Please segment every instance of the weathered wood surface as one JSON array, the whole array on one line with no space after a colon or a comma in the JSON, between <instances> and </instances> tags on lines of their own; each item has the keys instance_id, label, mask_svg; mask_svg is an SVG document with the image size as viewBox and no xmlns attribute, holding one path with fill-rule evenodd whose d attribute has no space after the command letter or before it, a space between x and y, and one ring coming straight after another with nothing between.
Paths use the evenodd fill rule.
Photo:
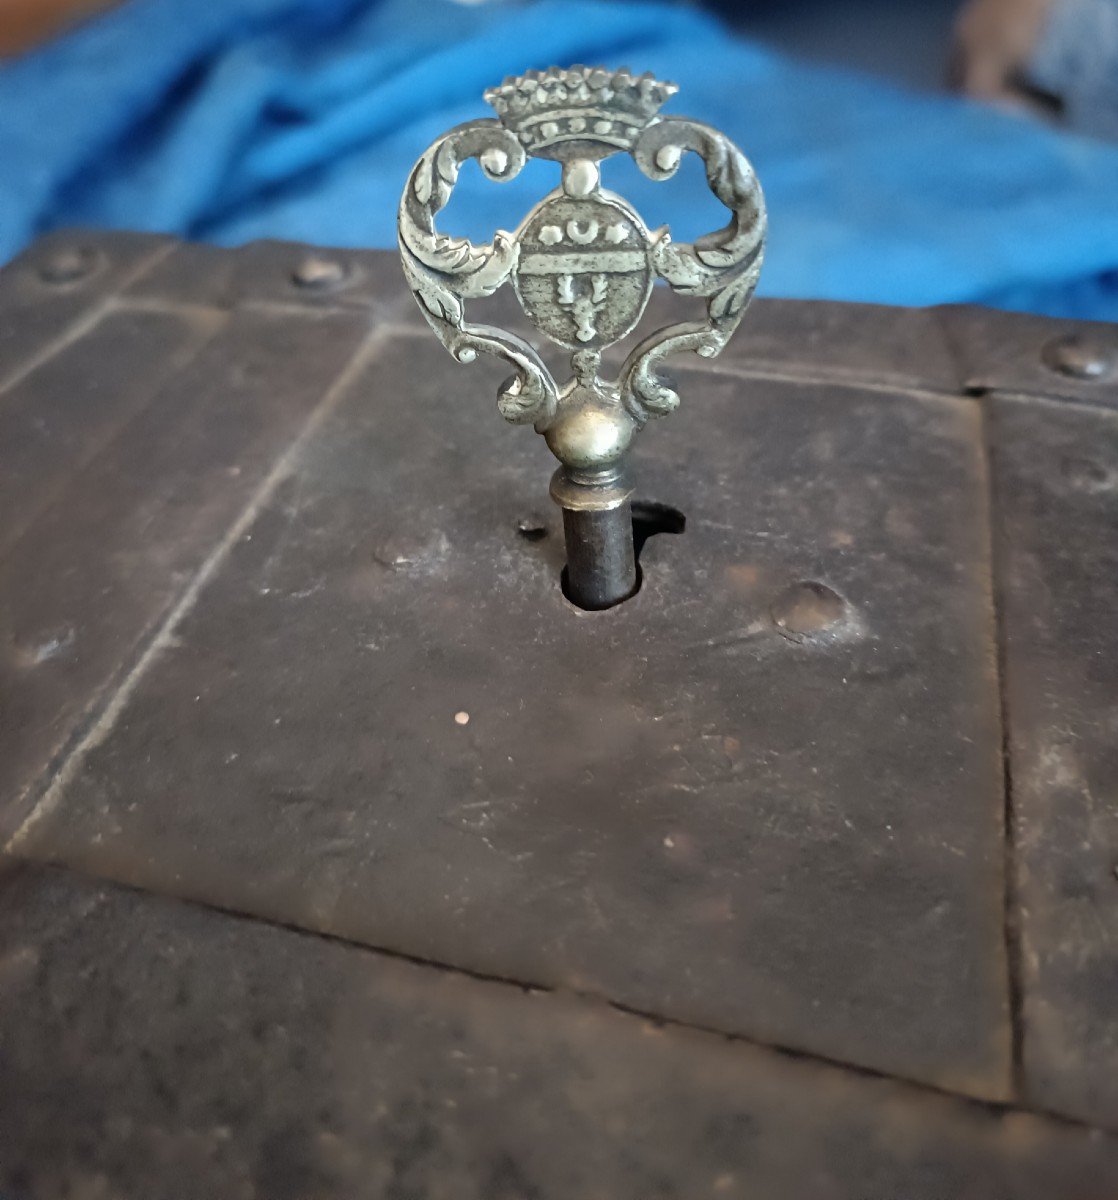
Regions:
<instances>
[{"instance_id":1,"label":"weathered wood surface","mask_svg":"<svg viewBox=\"0 0 1118 1200\"><path fill-rule=\"evenodd\" d=\"M990 397L999 489L997 544L1004 624L1011 777L1013 926L1020 976L1024 1089L1031 1103L1118 1128L1118 663L1118 412L997 394Z\"/></svg>"},{"instance_id":2,"label":"weathered wood surface","mask_svg":"<svg viewBox=\"0 0 1118 1200\"><path fill-rule=\"evenodd\" d=\"M0 1189L15 1197L258 1197L273 1200L429 1197L441 1200L676 1200L680 1197L848 1197L917 1200L1104 1198L1118 1193L1118 1156L1113 1138L1025 1113L1007 1112L701 1032L657 1024L567 991L537 992L372 953L360 948L49 870L19 868L0 883Z\"/></svg>"},{"instance_id":3,"label":"weathered wood surface","mask_svg":"<svg viewBox=\"0 0 1118 1200\"><path fill-rule=\"evenodd\" d=\"M487 1196L1106 1196L1118 1191L1118 1125L1108 981L1116 977L1113 717L1113 542L1118 455L1106 377L1086 383L1006 359L1006 338L1032 356L1067 327L973 313L997 334L988 372L967 314L760 301L732 355L689 373L685 408L638 447L639 495L683 512L687 530L646 542L640 595L603 615L574 611L559 594L560 526L545 497L550 461L538 438L502 426L489 401L500 370L456 366L420 328L390 255L321 252L343 275L317 288L292 281L311 250L269 242L230 252L123 235L74 235L96 271L60 282L43 258L68 252L62 237L0 271L0 312L25 332L3 342L0 543L0 825L10 866L0 894L1 1071L35 1102L0 1104L0 1185L23 1195L175 1194L170 1163L194 1164L201 1194ZM264 1076L270 1100L252 1112L244 1081ZM1071 783L1042 750L1076 754ZM245 1034L273 1022L292 1042ZM463 1076L458 1051L486 1066Z\"/></svg>"}]
</instances>

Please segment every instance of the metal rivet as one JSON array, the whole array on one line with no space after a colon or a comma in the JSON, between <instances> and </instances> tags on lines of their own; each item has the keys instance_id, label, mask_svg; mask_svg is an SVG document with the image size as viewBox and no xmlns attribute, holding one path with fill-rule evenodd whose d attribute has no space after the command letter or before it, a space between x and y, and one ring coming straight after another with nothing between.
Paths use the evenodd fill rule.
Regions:
<instances>
[{"instance_id":1,"label":"metal rivet","mask_svg":"<svg viewBox=\"0 0 1118 1200\"><path fill-rule=\"evenodd\" d=\"M1051 369L1070 378L1086 381L1096 381L1110 376L1118 367L1118 353L1114 347L1103 346L1096 340L1083 335L1071 334L1054 339L1046 344L1042 351L1042 361Z\"/></svg>"},{"instance_id":2,"label":"metal rivet","mask_svg":"<svg viewBox=\"0 0 1118 1200\"><path fill-rule=\"evenodd\" d=\"M326 290L338 287L346 280L348 273L346 268L343 264L333 260L316 256L309 256L292 272L292 280L296 286L310 290Z\"/></svg>"},{"instance_id":3,"label":"metal rivet","mask_svg":"<svg viewBox=\"0 0 1118 1200\"><path fill-rule=\"evenodd\" d=\"M546 537L548 531L546 522L540 514L533 512L524 515L517 521L517 529L520 535L526 540L532 542L540 540Z\"/></svg>"},{"instance_id":4,"label":"metal rivet","mask_svg":"<svg viewBox=\"0 0 1118 1200\"><path fill-rule=\"evenodd\" d=\"M772 619L781 632L799 638L819 633L837 624L845 614L846 604L842 597L832 589L821 583L813 581L803 581L795 584L784 591L773 604L771 610Z\"/></svg>"},{"instance_id":5,"label":"metal rivet","mask_svg":"<svg viewBox=\"0 0 1118 1200\"><path fill-rule=\"evenodd\" d=\"M88 247L68 247L57 250L39 269L39 276L44 282L52 284L62 284L74 282L91 274L98 265L99 256L96 250Z\"/></svg>"},{"instance_id":6,"label":"metal rivet","mask_svg":"<svg viewBox=\"0 0 1118 1200\"><path fill-rule=\"evenodd\" d=\"M429 547L414 537L403 535L393 535L380 544L373 554L374 560L383 566L396 571L405 570L422 562L429 556Z\"/></svg>"}]
</instances>

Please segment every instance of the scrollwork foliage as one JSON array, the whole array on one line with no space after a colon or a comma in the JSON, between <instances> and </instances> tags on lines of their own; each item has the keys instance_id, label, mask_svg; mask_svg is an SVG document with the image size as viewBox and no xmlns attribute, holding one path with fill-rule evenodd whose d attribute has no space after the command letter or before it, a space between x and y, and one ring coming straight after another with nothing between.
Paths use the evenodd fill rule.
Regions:
<instances>
[{"instance_id":1,"label":"scrollwork foliage","mask_svg":"<svg viewBox=\"0 0 1118 1200\"><path fill-rule=\"evenodd\" d=\"M498 392L498 407L504 418L515 423L533 423L545 429L557 410L557 390L554 380L533 348L521 339L495 328L465 324L464 299L489 296L507 280L516 262L518 250L514 235L498 230L492 242L479 245L438 232L434 218L450 199L462 162L475 157L488 179L500 182L515 177L525 164L525 153L517 139L495 120L479 120L456 127L433 144L414 166L402 196L399 214L399 237L405 274L425 317L444 345L459 361L470 362L481 352L502 358L514 368L515 374Z\"/></svg>"},{"instance_id":2,"label":"scrollwork foliage","mask_svg":"<svg viewBox=\"0 0 1118 1200\"><path fill-rule=\"evenodd\" d=\"M429 324L449 351L465 363L484 352L509 362L516 374L498 393L498 407L507 420L547 429L560 403L556 383L532 347L516 336L494 328L466 324L464 300L491 295L514 271L519 250L515 235L497 230L491 243L479 245L438 232L434 218L450 199L463 162L475 157L487 177L497 182L514 178L525 164L525 152L518 139L496 120L478 120L455 128L434 143L415 165L402 198L399 217L400 242L406 276ZM661 117L648 124L630 151L642 173L658 182L674 175L687 151L702 157L711 191L731 212L729 224L690 243L674 243L665 229L652 241L652 266L674 291L706 300L707 322L689 321L666 326L642 341L625 360L617 386L625 407L640 422L675 410L680 397L657 373L665 358L689 350L707 358L718 355L739 323L755 289L763 258L766 218L762 189L748 160L723 134L705 124L676 117Z\"/></svg>"},{"instance_id":3,"label":"scrollwork foliage","mask_svg":"<svg viewBox=\"0 0 1118 1200\"><path fill-rule=\"evenodd\" d=\"M640 421L675 410L680 398L657 374L658 366L667 356L691 350L706 358L718 355L736 328L755 289L762 262L766 224L764 200L758 179L747 159L723 134L702 123L668 116L648 126L631 152L643 174L656 181L674 176L685 152L694 152L704 160L710 190L732 213L727 226L690 243L673 243L666 234L655 241L652 260L659 275L678 293L706 298L709 323L687 322L665 327L638 344L621 369L620 390L627 409Z\"/></svg>"}]
</instances>

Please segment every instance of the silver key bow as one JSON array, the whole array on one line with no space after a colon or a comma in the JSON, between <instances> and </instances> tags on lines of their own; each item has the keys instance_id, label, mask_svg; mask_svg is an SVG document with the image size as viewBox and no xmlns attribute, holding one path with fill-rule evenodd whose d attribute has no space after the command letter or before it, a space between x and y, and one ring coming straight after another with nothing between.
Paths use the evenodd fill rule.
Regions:
<instances>
[{"instance_id":1,"label":"silver key bow","mask_svg":"<svg viewBox=\"0 0 1118 1200\"><path fill-rule=\"evenodd\" d=\"M761 188L749 161L725 136L703 123L658 113L677 88L647 75L578 66L526 73L484 93L499 118L472 121L447 132L426 151L410 174L399 208L399 238L405 274L428 323L458 361L471 362L479 351L508 360L516 373L498 392L499 411L511 422L534 424L562 465L552 482L552 496L564 507L568 554L568 595L585 608L607 607L631 592L636 582L624 457L634 435L650 417L668 414L680 403L677 394L656 372L666 356L688 350L708 358L718 354L736 327L757 284L767 224ZM733 214L727 226L690 244L674 243L665 227L651 232L630 204L601 186L600 160L628 151L646 177L661 181L674 175L686 150L703 158L711 191ZM562 183L531 210L515 233L500 231L484 246L437 231L435 216L447 204L464 160L476 158L487 178L501 182L517 176L530 155L562 163ZM464 300L489 295L509 280L534 327L571 352L573 378L561 388L530 344L511 333L465 322ZM657 275L678 293L705 298L707 319L665 326L640 342L627 357L616 381L600 378L601 353L633 331L644 311Z\"/></svg>"}]
</instances>

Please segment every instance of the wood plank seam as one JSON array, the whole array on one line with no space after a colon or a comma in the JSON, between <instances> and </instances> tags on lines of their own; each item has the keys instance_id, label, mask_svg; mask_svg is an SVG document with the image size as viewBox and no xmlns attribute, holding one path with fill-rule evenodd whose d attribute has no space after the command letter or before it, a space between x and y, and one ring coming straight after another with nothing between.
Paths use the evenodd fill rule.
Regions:
<instances>
[{"instance_id":1,"label":"wood plank seam","mask_svg":"<svg viewBox=\"0 0 1118 1200\"><path fill-rule=\"evenodd\" d=\"M193 337L178 351L168 357L174 372L185 370L221 330L228 315L216 309L168 309L158 315L167 317L186 316L193 327ZM141 419L158 397L160 387L145 391L135 405L122 414L121 419L109 427L101 438L91 441L71 465L70 476L75 477L95 464L133 424ZM8 557L38 519L57 506L63 493L59 490L46 496L42 503L27 514L21 522L14 524L0 540L0 562ZM102 321L129 310L117 304L113 296L100 308L95 324L83 330L81 336L91 333ZM37 370L50 359L38 364Z\"/></svg>"},{"instance_id":2,"label":"wood plank seam","mask_svg":"<svg viewBox=\"0 0 1118 1200\"><path fill-rule=\"evenodd\" d=\"M1014 821L1013 766L1010 741L1011 719L1007 680L1007 652L1003 588L1004 572L998 529L1001 506L999 501L997 447L992 404L982 402L981 407L983 454L987 478L987 527L989 538L990 581L998 700L1001 731L1001 754L1003 778L1003 841L1004 931L1011 1040L1012 1094L1019 1099L1024 1096L1023 1061L1023 998L1022 955L1019 926Z\"/></svg>"},{"instance_id":3,"label":"wood plank seam","mask_svg":"<svg viewBox=\"0 0 1118 1200\"><path fill-rule=\"evenodd\" d=\"M614 1001L594 991L540 984L459 966L390 947L374 945L340 934L316 929L170 891L157 891L84 871L67 864L51 863L48 869L143 897L150 896L238 921L244 921L299 937L330 943L353 951L479 982L517 989L527 994L573 998L591 1004L602 1004L626 1017L666 1029L701 1035L775 1056L909 1089L914 1100L925 1097L943 1099L964 1109L1005 1117L1022 1115L1049 1123L1052 1127L1078 1130L1105 1137L1114 1136L1111 1129L1059 1113L1017 1102L990 1101L911 1078L836 1059L820 1054L663 1015Z\"/></svg>"},{"instance_id":4,"label":"wood plank seam","mask_svg":"<svg viewBox=\"0 0 1118 1200\"><path fill-rule=\"evenodd\" d=\"M104 742L139 683L164 648L172 642L177 627L194 606L200 594L290 470L301 449L345 395L349 387L389 336L387 328L377 327L367 334L311 413L301 429L259 485L245 507L216 544L120 684L105 701L100 696L92 707L91 718L78 742L56 770L38 781L39 799L4 847L3 854L14 855L31 829L58 805L69 782L75 777L89 751Z\"/></svg>"},{"instance_id":5,"label":"wood plank seam","mask_svg":"<svg viewBox=\"0 0 1118 1200\"><path fill-rule=\"evenodd\" d=\"M169 255L176 247L176 243L169 242L158 247L154 251L121 275L113 287L36 353L19 365L0 381L0 395L12 388L48 361L87 334L111 311L118 292L129 286Z\"/></svg>"}]
</instances>

